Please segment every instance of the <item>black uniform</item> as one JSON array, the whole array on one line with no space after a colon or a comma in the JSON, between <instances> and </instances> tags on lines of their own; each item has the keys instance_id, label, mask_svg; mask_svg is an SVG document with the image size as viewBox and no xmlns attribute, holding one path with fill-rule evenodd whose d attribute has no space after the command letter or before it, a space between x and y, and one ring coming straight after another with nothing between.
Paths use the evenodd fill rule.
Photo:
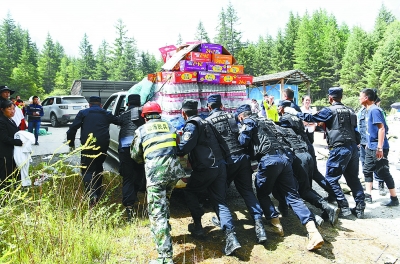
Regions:
<instances>
[{"instance_id":1,"label":"black uniform","mask_svg":"<svg viewBox=\"0 0 400 264\"><path fill-rule=\"evenodd\" d=\"M106 154L109 146L110 137L109 132L109 126L111 123L118 124L118 119L109 112L97 105L91 105L89 108L79 111L75 119L67 132L67 140L70 140L70 147L74 147L75 136L78 129L81 128L81 144L85 144L91 133L96 140L94 145L99 147L99 149L89 149L81 151L81 164L86 167L81 169L86 191L89 194L92 201L96 201L100 197L101 193L102 180L103 164L106 158ZM93 158L94 155L98 155L97 157Z\"/></svg>"},{"instance_id":2,"label":"black uniform","mask_svg":"<svg viewBox=\"0 0 400 264\"><path fill-rule=\"evenodd\" d=\"M229 186L233 180L235 184L236 188L244 200L251 216L255 220L262 218L263 212L259 203L254 194L252 184L252 175L253 171L251 168L251 161L249 156L245 153L244 149L240 144L238 140L239 130L234 115L223 111L219 109L214 109L206 119L220 134L226 143L227 151L227 156L231 156L227 160L227 185Z\"/></svg>"},{"instance_id":3,"label":"black uniform","mask_svg":"<svg viewBox=\"0 0 400 264\"><path fill-rule=\"evenodd\" d=\"M182 156L189 153L189 161L193 169L187 185L184 191L188 207L195 222L201 219L204 212L199 203L197 195L206 191L208 192L214 207L214 209L220 220L221 229L226 230L233 230L234 228L232 217L225 200L226 196L226 168L222 150L221 149L217 138L210 124L203 120L197 116L192 116L187 121L183 131L182 141L179 144L179 150L178 155Z\"/></svg>"},{"instance_id":4,"label":"black uniform","mask_svg":"<svg viewBox=\"0 0 400 264\"><path fill-rule=\"evenodd\" d=\"M127 110L118 117L118 122L120 127L119 136L119 163L120 161L119 174L123 177L122 190L122 202L124 206L132 206L137 200L137 193L142 188L145 183L145 177L144 164L139 164L131 158L130 152L130 148L136 129L145 123L143 118L140 116L141 112L139 108L132 105Z\"/></svg>"}]
</instances>

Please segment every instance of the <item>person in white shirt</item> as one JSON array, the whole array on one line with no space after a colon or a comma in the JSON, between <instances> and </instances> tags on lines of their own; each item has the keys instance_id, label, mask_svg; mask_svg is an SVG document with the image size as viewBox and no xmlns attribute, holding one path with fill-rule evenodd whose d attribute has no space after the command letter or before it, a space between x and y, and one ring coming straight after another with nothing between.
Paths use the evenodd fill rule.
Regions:
<instances>
[{"instance_id":1,"label":"person in white shirt","mask_svg":"<svg viewBox=\"0 0 400 264\"><path fill-rule=\"evenodd\" d=\"M316 113L315 109L312 109L310 105L311 105L311 99L309 95L304 95L302 98L302 107L300 108L303 113L307 113L314 114ZM313 144L314 140L314 132L317 124L316 123L308 122L303 121L305 129L305 131L308 137L310 142Z\"/></svg>"}]
</instances>

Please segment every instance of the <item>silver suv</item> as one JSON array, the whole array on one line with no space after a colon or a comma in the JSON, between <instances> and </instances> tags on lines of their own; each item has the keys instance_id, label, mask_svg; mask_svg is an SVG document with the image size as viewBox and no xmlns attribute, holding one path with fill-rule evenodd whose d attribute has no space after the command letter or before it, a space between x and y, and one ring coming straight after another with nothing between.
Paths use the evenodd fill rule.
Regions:
<instances>
[{"instance_id":1,"label":"silver suv","mask_svg":"<svg viewBox=\"0 0 400 264\"><path fill-rule=\"evenodd\" d=\"M50 122L53 127L56 127L60 125L66 124L73 121L80 110L88 107L89 105L86 99L82 96L72 95L66 96L54 96L46 98L42 103L44 114L41 120L44 122Z\"/></svg>"}]
</instances>

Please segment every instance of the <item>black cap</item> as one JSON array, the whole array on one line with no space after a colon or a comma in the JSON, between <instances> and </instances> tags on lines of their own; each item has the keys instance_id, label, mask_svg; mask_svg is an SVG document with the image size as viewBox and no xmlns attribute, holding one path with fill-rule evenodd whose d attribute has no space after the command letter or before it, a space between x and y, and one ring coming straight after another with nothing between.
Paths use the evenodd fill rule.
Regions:
<instances>
[{"instance_id":1,"label":"black cap","mask_svg":"<svg viewBox=\"0 0 400 264\"><path fill-rule=\"evenodd\" d=\"M131 105L136 106L140 106L141 104L141 98L139 94L130 94L128 97L128 104Z\"/></svg>"},{"instance_id":2,"label":"black cap","mask_svg":"<svg viewBox=\"0 0 400 264\"><path fill-rule=\"evenodd\" d=\"M341 98L343 93L343 89L340 87L331 87L330 89L329 87L328 94L329 95L333 97L337 97Z\"/></svg>"},{"instance_id":3,"label":"black cap","mask_svg":"<svg viewBox=\"0 0 400 264\"><path fill-rule=\"evenodd\" d=\"M239 106L236 111L236 115L238 115L246 111L250 111L251 113L251 109L250 105L246 104Z\"/></svg>"},{"instance_id":4,"label":"black cap","mask_svg":"<svg viewBox=\"0 0 400 264\"><path fill-rule=\"evenodd\" d=\"M219 94L213 94L209 96L207 100L208 103L217 103L221 104L221 95Z\"/></svg>"},{"instance_id":5,"label":"black cap","mask_svg":"<svg viewBox=\"0 0 400 264\"><path fill-rule=\"evenodd\" d=\"M0 87L0 93L2 93L4 91L9 91L11 96L15 91L8 88L7 86L3 85L1 86Z\"/></svg>"},{"instance_id":6,"label":"black cap","mask_svg":"<svg viewBox=\"0 0 400 264\"><path fill-rule=\"evenodd\" d=\"M182 104L182 110L197 110L198 108L198 102L197 100L189 99L185 99Z\"/></svg>"},{"instance_id":7,"label":"black cap","mask_svg":"<svg viewBox=\"0 0 400 264\"><path fill-rule=\"evenodd\" d=\"M98 102L101 103L101 98L98 96L90 96L89 101L90 103L94 102Z\"/></svg>"}]
</instances>

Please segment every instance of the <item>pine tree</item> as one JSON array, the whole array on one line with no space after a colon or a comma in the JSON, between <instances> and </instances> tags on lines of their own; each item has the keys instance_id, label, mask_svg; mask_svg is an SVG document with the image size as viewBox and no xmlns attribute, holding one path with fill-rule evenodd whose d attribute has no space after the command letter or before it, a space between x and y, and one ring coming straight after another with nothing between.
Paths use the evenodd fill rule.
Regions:
<instances>
[{"instance_id":1,"label":"pine tree","mask_svg":"<svg viewBox=\"0 0 400 264\"><path fill-rule=\"evenodd\" d=\"M44 90L37 87L36 83L37 79L37 75L35 66L30 62L29 54L27 49L23 49L19 60L20 62L12 71L10 87L13 87L22 98L28 98L34 94L38 95L43 94Z\"/></svg>"},{"instance_id":2,"label":"pine tree","mask_svg":"<svg viewBox=\"0 0 400 264\"><path fill-rule=\"evenodd\" d=\"M178 46L182 44L183 42L180 32L178 35L178 39L176 43Z\"/></svg>"},{"instance_id":3,"label":"pine tree","mask_svg":"<svg viewBox=\"0 0 400 264\"><path fill-rule=\"evenodd\" d=\"M51 37L48 33L42 52L39 56L38 66L39 80L40 84L39 87L42 87L46 93L50 93L55 87L55 82L56 74L59 69L59 65L57 63L59 59L58 56L60 51L56 51L56 46Z\"/></svg>"},{"instance_id":4,"label":"pine tree","mask_svg":"<svg viewBox=\"0 0 400 264\"><path fill-rule=\"evenodd\" d=\"M291 11L289 15L289 20L287 24L286 25L285 30L283 34L283 49L281 55L282 60L281 63L282 66L280 67L282 71L286 70L290 70L294 69L294 58L295 42L297 38L298 30L301 20L298 14L295 16Z\"/></svg>"},{"instance_id":5,"label":"pine tree","mask_svg":"<svg viewBox=\"0 0 400 264\"><path fill-rule=\"evenodd\" d=\"M348 96L357 96L360 90L367 86L367 81L366 77L367 71L367 65L368 61L372 59L371 48L371 42L369 36L362 28L358 27L354 27L348 40L344 56L342 62L341 76L340 83L344 89L344 93Z\"/></svg>"},{"instance_id":6,"label":"pine tree","mask_svg":"<svg viewBox=\"0 0 400 264\"><path fill-rule=\"evenodd\" d=\"M96 68L94 76L94 79L99 80L107 80L109 77L109 54L107 41L103 40L96 54Z\"/></svg>"},{"instance_id":7,"label":"pine tree","mask_svg":"<svg viewBox=\"0 0 400 264\"><path fill-rule=\"evenodd\" d=\"M89 42L87 34L85 33L80 45L79 50L80 48L80 55L81 57L79 61L79 72L82 80L83 79L94 79L94 75L96 67L95 55L94 54L92 49L92 45Z\"/></svg>"},{"instance_id":8,"label":"pine tree","mask_svg":"<svg viewBox=\"0 0 400 264\"><path fill-rule=\"evenodd\" d=\"M383 38L388 25L396 20L395 16L382 4L377 17L375 21L375 24L374 29L372 35L372 40L374 44L373 49L374 47L374 52L375 51L379 44L379 43Z\"/></svg>"},{"instance_id":9,"label":"pine tree","mask_svg":"<svg viewBox=\"0 0 400 264\"><path fill-rule=\"evenodd\" d=\"M210 43L210 40L202 22L203 21L199 21L195 35L195 40L198 40L203 42Z\"/></svg>"},{"instance_id":10,"label":"pine tree","mask_svg":"<svg viewBox=\"0 0 400 264\"><path fill-rule=\"evenodd\" d=\"M400 58L400 21L395 21L388 25L383 38L374 55L373 58L370 71L368 73L368 83L369 87L374 87L379 89L380 98L383 100L381 104L385 109L391 104L398 101L398 95L400 92L400 63L399 65Z\"/></svg>"},{"instance_id":11,"label":"pine tree","mask_svg":"<svg viewBox=\"0 0 400 264\"><path fill-rule=\"evenodd\" d=\"M137 68L137 50L134 38L129 38L126 36L127 34L126 26L123 24L122 20L118 20L116 25L117 37L114 42L113 48L111 52L112 57L111 58L110 79L112 80L125 81L129 81L137 79L135 76Z\"/></svg>"},{"instance_id":12,"label":"pine tree","mask_svg":"<svg viewBox=\"0 0 400 264\"><path fill-rule=\"evenodd\" d=\"M228 32L226 19L226 15L223 7L219 15L219 20L217 28L217 34L214 40L215 42L220 44L224 46L225 47L227 47L228 43Z\"/></svg>"},{"instance_id":13,"label":"pine tree","mask_svg":"<svg viewBox=\"0 0 400 264\"><path fill-rule=\"evenodd\" d=\"M227 46L228 52L229 50L234 57L238 50L240 50L242 46L241 39L242 32L237 29L239 18L236 11L231 3L232 2L229 2L225 15L226 26L227 30Z\"/></svg>"}]
</instances>

